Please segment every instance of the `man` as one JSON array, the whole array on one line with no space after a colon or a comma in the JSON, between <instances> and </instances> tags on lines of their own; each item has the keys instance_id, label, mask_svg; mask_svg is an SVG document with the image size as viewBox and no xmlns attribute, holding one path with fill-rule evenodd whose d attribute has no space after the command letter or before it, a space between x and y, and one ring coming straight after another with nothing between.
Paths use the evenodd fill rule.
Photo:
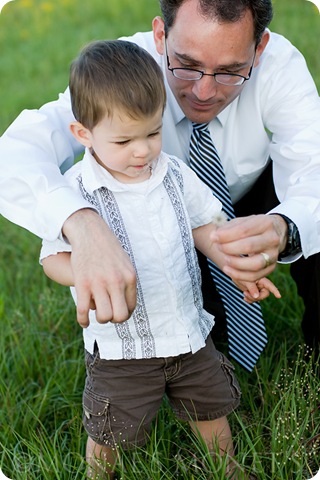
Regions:
<instances>
[{"instance_id":1,"label":"man","mask_svg":"<svg viewBox=\"0 0 320 480\"><path fill-rule=\"evenodd\" d=\"M296 261L296 277L302 281L298 292L304 295L306 310L303 326L308 343L320 340L318 305L310 307L307 297L316 298L318 277L319 225L319 189L320 171L319 138L320 106L316 89L301 55L283 38L266 30L272 16L272 6L270 0L160 0L163 18L156 17L153 22L153 33L137 34L130 39L150 51L163 68L167 81L168 102L163 125L164 150L188 161L192 123L209 123L209 129L223 166L236 213L244 216L268 211L280 200L281 204L272 211L273 215L259 215L231 220L214 238L229 257L229 267L224 272L236 279L254 280L271 273L279 257L291 263L302 255L308 260ZM80 148L71 137L67 126L72 119L68 91L58 101L44 106L39 111L23 112L3 136L0 145L2 167L0 210L3 215L44 238L53 239L62 232L73 246L72 262L78 298L78 321L83 327L88 324L88 307L96 307L98 321L123 321L129 316L135 305L135 277L130 262L111 233L93 210L89 210L87 204L68 189L60 175L58 165L65 169L71 165ZM193 81L177 78L182 69L198 70ZM272 189L272 179L267 183L269 171L272 165L276 195ZM251 200L248 192L252 191L260 197ZM204 271L204 279L209 281L209 273ZM238 75L239 85L231 79Z\"/></svg>"}]
</instances>

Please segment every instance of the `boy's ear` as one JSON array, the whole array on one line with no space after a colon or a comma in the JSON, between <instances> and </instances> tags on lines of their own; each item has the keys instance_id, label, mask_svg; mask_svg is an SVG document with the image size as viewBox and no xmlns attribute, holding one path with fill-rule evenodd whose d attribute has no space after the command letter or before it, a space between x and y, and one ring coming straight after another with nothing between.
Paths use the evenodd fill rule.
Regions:
<instances>
[{"instance_id":1,"label":"boy's ear","mask_svg":"<svg viewBox=\"0 0 320 480\"><path fill-rule=\"evenodd\" d=\"M80 122L76 121L75 121L70 124L70 129L75 138L83 145L86 147L91 148L92 144L91 139L91 133L89 129L83 126Z\"/></svg>"}]
</instances>

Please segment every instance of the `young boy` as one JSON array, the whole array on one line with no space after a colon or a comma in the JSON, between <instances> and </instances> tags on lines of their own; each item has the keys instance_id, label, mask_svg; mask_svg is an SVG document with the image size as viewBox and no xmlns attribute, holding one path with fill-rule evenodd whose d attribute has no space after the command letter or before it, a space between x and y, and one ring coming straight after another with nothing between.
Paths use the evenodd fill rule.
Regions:
<instances>
[{"instance_id":1,"label":"young boy","mask_svg":"<svg viewBox=\"0 0 320 480\"><path fill-rule=\"evenodd\" d=\"M120 241L135 268L137 279L137 306L129 320L123 323L98 323L93 310L90 314L90 325L83 331L86 354L87 379L83 396L84 424L88 437L86 457L90 467L89 478L112 478L118 445L124 448L144 444L150 428L165 393L177 417L189 422L193 431L213 450L216 441L222 454L233 456L231 433L226 416L239 405L240 391L231 363L215 349L209 334L215 321L203 308L200 275L194 245L223 269L225 258L210 240L210 236L223 216L220 203L190 169L176 158L161 152L161 127L166 98L161 70L152 57L135 44L123 41L101 41L88 45L71 65L70 90L75 120L70 127L74 137L86 147L85 157L65 174L68 180L106 221ZM73 285L69 245L59 242L43 242L41 256L46 275L62 284ZM278 290L267 278L258 282L238 284L249 302L266 298L271 293L280 298Z\"/></svg>"}]
</instances>

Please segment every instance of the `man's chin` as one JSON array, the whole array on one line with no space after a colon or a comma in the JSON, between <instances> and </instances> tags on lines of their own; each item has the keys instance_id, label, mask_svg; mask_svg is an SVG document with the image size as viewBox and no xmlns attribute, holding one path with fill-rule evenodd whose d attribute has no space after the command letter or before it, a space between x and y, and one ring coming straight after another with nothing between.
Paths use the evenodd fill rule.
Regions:
<instances>
[{"instance_id":1,"label":"man's chin","mask_svg":"<svg viewBox=\"0 0 320 480\"><path fill-rule=\"evenodd\" d=\"M180 105L185 115L191 122L198 123L208 123L216 117L226 106L216 105L210 108L206 107L201 108L191 107L190 104L183 104L185 105Z\"/></svg>"},{"instance_id":2,"label":"man's chin","mask_svg":"<svg viewBox=\"0 0 320 480\"><path fill-rule=\"evenodd\" d=\"M184 114L186 115L186 116L191 122L196 123L208 123L216 117L216 116L221 112L216 110L208 112L190 111L190 110Z\"/></svg>"}]
</instances>

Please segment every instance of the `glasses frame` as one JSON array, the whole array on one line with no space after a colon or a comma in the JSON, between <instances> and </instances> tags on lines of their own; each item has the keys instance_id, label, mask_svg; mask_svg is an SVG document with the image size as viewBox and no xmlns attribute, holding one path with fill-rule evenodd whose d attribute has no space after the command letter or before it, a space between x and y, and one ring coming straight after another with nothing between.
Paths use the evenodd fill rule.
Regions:
<instances>
[{"instance_id":1,"label":"glasses frame","mask_svg":"<svg viewBox=\"0 0 320 480\"><path fill-rule=\"evenodd\" d=\"M254 56L251 65L250 69L247 76L239 75L241 74L227 73L219 73L221 72L210 74L204 72L200 70L186 67L173 67L175 68L170 67L170 63L169 56L167 50L167 40L165 37L165 47L167 62L167 67L174 77L180 80L185 81L196 81L200 80L205 76L209 76L213 77L218 84L231 87L240 86L246 81L248 81L251 77L256 55L256 47L255 49ZM196 72L199 74L198 78L194 78L190 79L182 78L175 73L182 70L185 71L189 71ZM218 78L223 75L227 75L230 77L234 77L239 79L238 82L233 84L221 82Z\"/></svg>"}]
</instances>

